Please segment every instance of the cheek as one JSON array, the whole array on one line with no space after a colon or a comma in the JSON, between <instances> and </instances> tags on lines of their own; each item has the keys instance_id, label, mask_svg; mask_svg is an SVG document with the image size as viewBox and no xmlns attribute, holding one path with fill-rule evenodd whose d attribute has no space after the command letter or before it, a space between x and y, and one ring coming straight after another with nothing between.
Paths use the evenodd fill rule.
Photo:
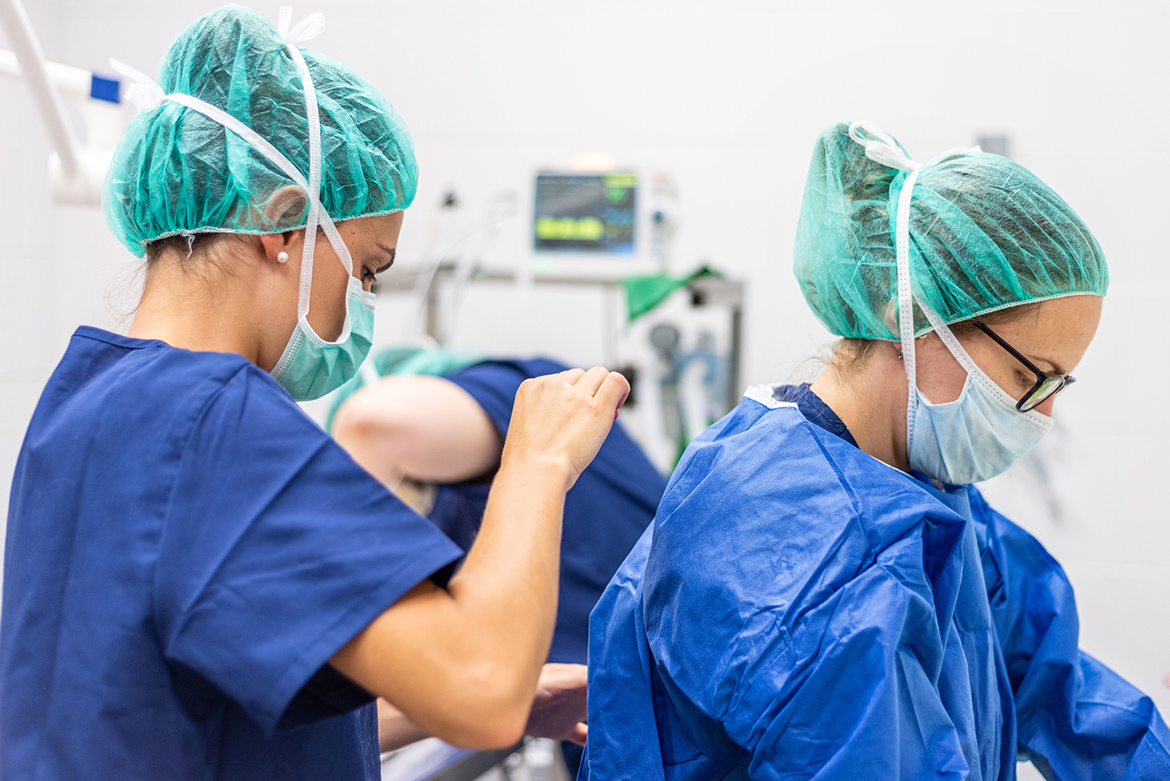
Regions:
<instances>
[{"instance_id":1,"label":"cheek","mask_svg":"<svg viewBox=\"0 0 1170 781\"><path fill-rule=\"evenodd\" d=\"M916 370L918 387L930 402L937 404L947 403L957 400L961 394L966 378L966 372L949 353L942 354L932 353L928 355L919 355Z\"/></svg>"},{"instance_id":2,"label":"cheek","mask_svg":"<svg viewBox=\"0 0 1170 781\"><path fill-rule=\"evenodd\" d=\"M343 327L346 311L346 290L348 277L336 257L322 262L320 254L315 259L314 276L310 299L309 324L318 335L325 339L332 341L339 337Z\"/></svg>"}]
</instances>

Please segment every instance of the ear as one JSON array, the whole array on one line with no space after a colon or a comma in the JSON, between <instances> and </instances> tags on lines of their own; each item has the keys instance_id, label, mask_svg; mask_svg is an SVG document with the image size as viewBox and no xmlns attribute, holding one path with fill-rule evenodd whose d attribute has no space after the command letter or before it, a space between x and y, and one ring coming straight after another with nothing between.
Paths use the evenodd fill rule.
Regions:
<instances>
[{"instance_id":1,"label":"ear","mask_svg":"<svg viewBox=\"0 0 1170 781\"><path fill-rule=\"evenodd\" d=\"M267 234L262 234L256 237L260 243L262 252L269 261L276 264L285 265L289 259L300 258L303 231L286 231L281 233Z\"/></svg>"},{"instance_id":2,"label":"ear","mask_svg":"<svg viewBox=\"0 0 1170 781\"><path fill-rule=\"evenodd\" d=\"M271 196L263 207L264 214L270 226L275 228L300 224L305 216L308 201L303 190L293 185L287 185L276 190Z\"/></svg>"},{"instance_id":3,"label":"ear","mask_svg":"<svg viewBox=\"0 0 1170 781\"><path fill-rule=\"evenodd\" d=\"M302 220L307 203L306 195L299 187L289 185L277 189L262 208L269 225L274 228L296 224ZM303 236L303 231L287 230L281 233L263 234L258 236L264 253L269 261L282 264L295 255L299 257L300 248L292 246Z\"/></svg>"}]
</instances>

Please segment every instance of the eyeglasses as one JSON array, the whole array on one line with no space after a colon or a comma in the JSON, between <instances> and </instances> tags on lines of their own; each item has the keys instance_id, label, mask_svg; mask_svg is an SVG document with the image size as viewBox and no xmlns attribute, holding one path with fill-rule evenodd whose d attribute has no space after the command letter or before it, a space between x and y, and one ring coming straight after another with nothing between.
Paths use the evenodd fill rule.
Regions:
<instances>
[{"instance_id":1,"label":"eyeglasses","mask_svg":"<svg viewBox=\"0 0 1170 781\"><path fill-rule=\"evenodd\" d=\"M1071 375L1057 375L1048 373L1041 370L1033 364L987 326L977 321L971 323L993 340L1036 376L1036 381L1029 391L1023 395L1016 405L1017 410L1023 413L1032 410L1064 389L1068 385L1076 381Z\"/></svg>"}]
</instances>

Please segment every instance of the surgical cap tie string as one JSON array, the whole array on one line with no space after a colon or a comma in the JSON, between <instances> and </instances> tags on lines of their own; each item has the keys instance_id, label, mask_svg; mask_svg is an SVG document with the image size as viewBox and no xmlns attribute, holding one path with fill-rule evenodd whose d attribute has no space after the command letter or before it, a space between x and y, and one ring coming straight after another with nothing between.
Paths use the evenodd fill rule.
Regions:
<instances>
[{"instance_id":1,"label":"surgical cap tie string","mask_svg":"<svg viewBox=\"0 0 1170 781\"><path fill-rule=\"evenodd\" d=\"M913 438L917 403L916 362L914 345L915 335L913 308L916 302L931 325L956 356L962 355L961 364L968 374L978 376L973 363L940 317L913 292L909 253L909 223L912 193L923 165L913 160L899 148L894 139L869 120L859 120L851 123L848 131L851 138L863 147L868 158L884 166L906 172L899 195L895 225L895 247L898 290L899 333L902 349L902 358L908 382L906 449L909 454ZM936 163L954 156L979 151L978 146L970 149L960 148L949 150L928 163ZM864 138L859 131L867 133L871 138Z\"/></svg>"},{"instance_id":2,"label":"surgical cap tie string","mask_svg":"<svg viewBox=\"0 0 1170 781\"><path fill-rule=\"evenodd\" d=\"M303 318L308 313L312 278L312 269L316 237L316 229L324 213L319 200L321 173L321 141L319 111L315 88L306 61L295 43L312 39L324 30L324 15L319 13L311 15L290 31L292 8L284 5L279 11L277 27L291 56L301 72L306 104L306 113L308 120L310 163L309 186L312 197L305 233L305 247L300 280L298 304L298 315ZM352 274L353 266L352 259L344 243L338 236L336 241L325 231L348 276ZM347 338L349 333L343 333L341 339Z\"/></svg>"},{"instance_id":3,"label":"surgical cap tie string","mask_svg":"<svg viewBox=\"0 0 1170 781\"><path fill-rule=\"evenodd\" d=\"M869 120L859 120L851 123L848 130L849 135L854 141L863 146L867 157L876 162L887 167L907 172L914 172L921 168L921 164L911 159L898 146L894 139ZM859 131L865 131L873 138L864 138Z\"/></svg>"},{"instance_id":4,"label":"surgical cap tie string","mask_svg":"<svg viewBox=\"0 0 1170 781\"><path fill-rule=\"evenodd\" d=\"M292 6L283 6L279 8L277 28L279 33L284 41L289 44L304 43L317 37L324 31L325 25L324 13L314 13L307 17L290 30L292 15Z\"/></svg>"},{"instance_id":5,"label":"surgical cap tie string","mask_svg":"<svg viewBox=\"0 0 1170 781\"><path fill-rule=\"evenodd\" d=\"M907 454L912 443L917 400L916 363L914 340L913 296L909 259L909 218L911 195L918 176L918 169L909 172L903 183L899 196L895 232L896 264L897 269L900 337L904 367L908 382L907 423Z\"/></svg>"},{"instance_id":6,"label":"surgical cap tie string","mask_svg":"<svg viewBox=\"0 0 1170 781\"><path fill-rule=\"evenodd\" d=\"M312 274L312 260L318 223L325 233L348 274L352 275L352 258L334 223L320 203L321 151L319 110L314 87L305 60L294 42L303 42L319 35L324 28L324 16L320 13L309 16L290 31L291 7L281 7L279 32L300 71L306 98L306 110L309 132L310 169L308 182L297 167L266 139L225 111L196 97L182 93L166 93L154 80L131 67L114 59L109 60L113 69L133 81L125 96L142 111L154 111L166 101L174 102L200 113L240 136L270 160L299 187L305 191L310 205L305 237L306 250L302 264L298 302L298 318L308 314ZM338 341L344 341L349 335L343 332Z\"/></svg>"}]
</instances>

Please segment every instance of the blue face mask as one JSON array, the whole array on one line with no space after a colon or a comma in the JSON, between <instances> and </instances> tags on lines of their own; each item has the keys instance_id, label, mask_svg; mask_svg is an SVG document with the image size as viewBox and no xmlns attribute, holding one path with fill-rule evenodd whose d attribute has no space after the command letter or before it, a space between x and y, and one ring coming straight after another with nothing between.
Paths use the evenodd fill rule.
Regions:
<instances>
[{"instance_id":1,"label":"blue face mask","mask_svg":"<svg viewBox=\"0 0 1170 781\"><path fill-rule=\"evenodd\" d=\"M913 384L908 415L907 448L911 467L945 483L961 485L987 480L1009 469L1033 448L1053 424L1053 419L1035 411L1020 413L1015 407L1016 402L975 364L944 323L938 322L934 327L951 353L967 372L967 377L959 398L952 402L933 404Z\"/></svg>"},{"instance_id":2,"label":"blue face mask","mask_svg":"<svg viewBox=\"0 0 1170 781\"><path fill-rule=\"evenodd\" d=\"M374 295L364 291L360 282L351 276L348 284L346 301L347 311L342 333L335 343L325 340L315 333L304 315L300 317L284 352L270 373L298 401L314 400L338 388L357 374L371 347L374 322Z\"/></svg>"}]
</instances>

